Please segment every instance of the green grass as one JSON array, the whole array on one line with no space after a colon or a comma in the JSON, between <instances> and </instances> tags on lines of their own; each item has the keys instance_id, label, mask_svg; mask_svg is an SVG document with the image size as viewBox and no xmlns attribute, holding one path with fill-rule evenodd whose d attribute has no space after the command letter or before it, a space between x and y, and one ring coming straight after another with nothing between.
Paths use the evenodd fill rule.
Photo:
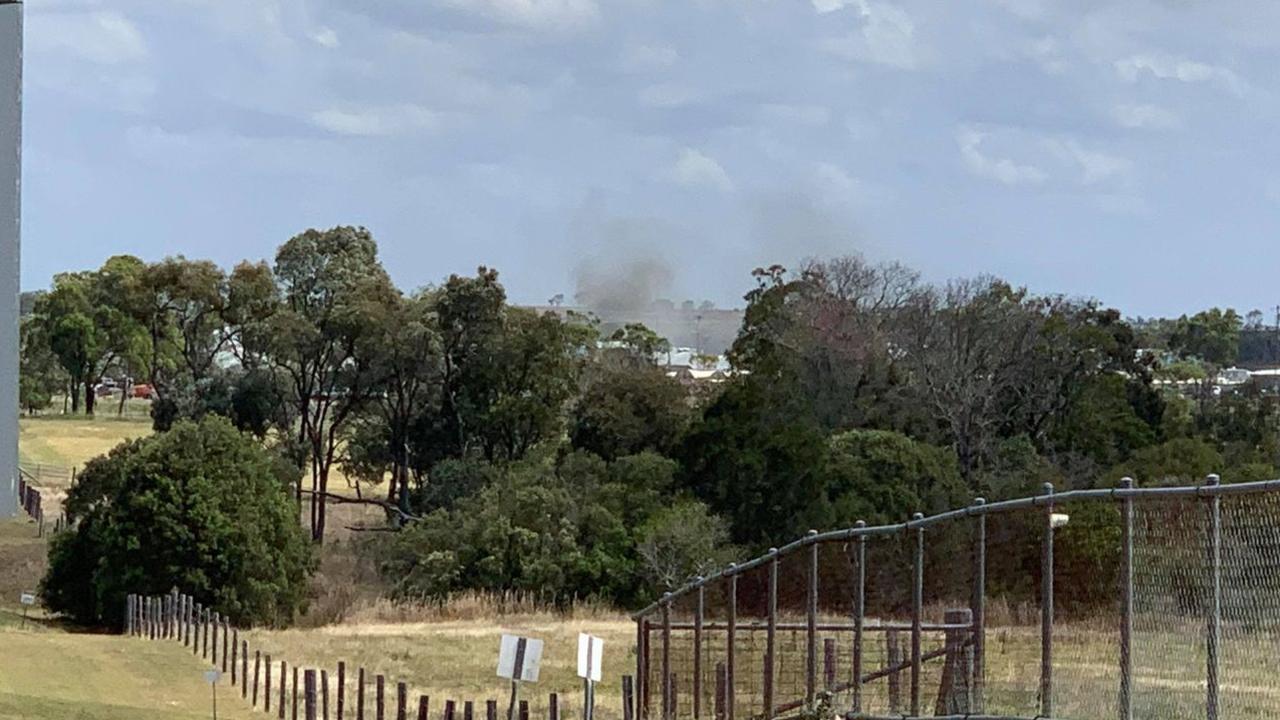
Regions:
<instances>
[{"instance_id":1,"label":"green grass","mask_svg":"<svg viewBox=\"0 0 1280 720\"><path fill-rule=\"evenodd\" d=\"M210 689L201 676L205 666L173 642L148 642L113 636L88 635L59 632L28 632L6 629L0 631L0 720L178 720L210 717ZM220 688L219 718L242 720L261 715L252 712L229 686Z\"/></svg>"}]
</instances>

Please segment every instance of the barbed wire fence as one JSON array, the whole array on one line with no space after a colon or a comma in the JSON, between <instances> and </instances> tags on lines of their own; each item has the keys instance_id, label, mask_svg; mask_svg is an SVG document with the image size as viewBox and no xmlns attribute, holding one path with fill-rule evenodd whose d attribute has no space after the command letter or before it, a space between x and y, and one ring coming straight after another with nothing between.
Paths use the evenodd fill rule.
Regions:
<instances>
[{"instance_id":1,"label":"barbed wire fence","mask_svg":"<svg viewBox=\"0 0 1280 720\"><path fill-rule=\"evenodd\" d=\"M888 526L864 526L810 536L690 584L637 614L636 716L642 720L756 720L814 715L821 706L850 719L882 720L925 717L1095 720L1271 718L1280 711L1280 607L1280 481L1223 485L1212 475L1200 486L1140 489L1127 479L1114 489L1068 491L988 504L979 499L968 508Z\"/></svg>"}]
</instances>

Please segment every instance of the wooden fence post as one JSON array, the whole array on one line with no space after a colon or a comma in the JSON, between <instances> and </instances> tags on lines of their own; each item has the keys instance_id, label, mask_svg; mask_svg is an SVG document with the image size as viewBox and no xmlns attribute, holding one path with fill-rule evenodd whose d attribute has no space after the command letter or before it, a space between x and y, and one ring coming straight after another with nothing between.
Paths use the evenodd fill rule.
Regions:
<instances>
[{"instance_id":1,"label":"wooden fence post","mask_svg":"<svg viewBox=\"0 0 1280 720\"><path fill-rule=\"evenodd\" d=\"M356 720L364 720L365 696L365 670L362 666L358 671L356 715Z\"/></svg>"},{"instance_id":2,"label":"wooden fence post","mask_svg":"<svg viewBox=\"0 0 1280 720\"><path fill-rule=\"evenodd\" d=\"M725 716L725 705L727 681L727 666L722 662L716 664L714 709L713 711L715 720L724 720ZM631 720L628 717L623 720Z\"/></svg>"},{"instance_id":3,"label":"wooden fence post","mask_svg":"<svg viewBox=\"0 0 1280 720\"><path fill-rule=\"evenodd\" d=\"M407 686L405 682L398 682L397 687L397 701L396 720L407 720Z\"/></svg>"},{"instance_id":4,"label":"wooden fence post","mask_svg":"<svg viewBox=\"0 0 1280 720\"><path fill-rule=\"evenodd\" d=\"M336 708L336 720L344 720L345 690L345 661L339 661L337 667L337 685Z\"/></svg>"},{"instance_id":5,"label":"wooden fence post","mask_svg":"<svg viewBox=\"0 0 1280 720\"><path fill-rule=\"evenodd\" d=\"M264 694L263 711L269 713L271 708L271 695L272 667L271 656L268 654L264 656Z\"/></svg>"},{"instance_id":6,"label":"wooden fence post","mask_svg":"<svg viewBox=\"0 0 1280 720\"><path fill-rule=\"evenodd\" d=\"M635 699L634 686L634 678L629 675L624 675L621 680L622 688L622 714L623 720L634 720L634 703Z\"/></svg>"},{"instance_id":7,"label":"wooden fence post","mask_svg":"<svg viewBox=\"0 0 1280 720\"><path fill-rule=\"evenodd\" d=\"M529 708L529 704L527 700L521 700L519 703L519 720L530 720Z\"/></svg>"},{"instance_id":8,"label":"wooden fence post","mask_svg":"<svg viewBox=\"0 0 1280 720\"><path fill-rule=\"evenodd\" d=\"M836 644L834 639L830 638L825 638L823 644L824 689L829 692L833 692L835 688L836 666Z\"/></svg>"},{"instance_id":9,"label":"wooden fence post","mask_svg":"<svg viewBox=\"0 0 1280 720\"><path fill-rule=\"evenodd\" d=\"M291 720L297 720L298 714L298 668L295 664L292 671L291 706Z\"/></svg>"},{"instance_id":10,"label":"wooden fence post","mask_svg":"<svg viewBox=\"0 0 1280 720\"><path fill-rule=\"evenodd\" d=\"M315 671L309 668L305 673L304 704L305 720L317 720L316 685Z\"/></svg>"},{"instance_id":11,"label":"wooden fence post","mask_svg":"<svg viewBox=\"0 0 1280 720\"><path fill-rule=\"evenodd\" d=\"M255 650L252 696L252 706L256 707L258 703L261 650Z\"/></svg>"},{"instance_id":12,"label":"wooden fence post","mask_svg":"<svg viewBox=\"0 0 1280 720\"><path fill-rule=\"evenodd\" d=\"M380 674L375 677L375 720L385 720L385 677Z\"/></svg>"},{"instance_id":13,"label":"wooden fence post","mask_svg":"<svg viewBox=\"0 0 1280 720\"><path fill-rule=\"evenodd\" d=\"M426 695L420 695L418 707L418 720L429 720L429 697Z\"/></svg>"},{"instance_id":14,"label":"wooden fence post","mask_svg":"<svg viewBox=\"0 0 1280 720\"><path fill-rule=\"evenodd\" d=\"M486 720L497 720L497 699L490 699L486 701Z\"/></svg>"},{"instance_id":15,"label":"wooden fence post","mask_svg":"<svg viewBox=\"0 0 1280 720\"><path fill-rule=\"evenodd\" d=\"M322 669L320 673L321 703L321 717L325 720L329 720L329 677L326 670Z\"/></svg>"},{"instance_id":16,"label":"wooden fence post","mask_svg":"<svg viewBox=\"0 0 1280 720\"><path fill-rule=\"evenodd\" d=\"M246 696L249 679L247 674L248 663L247 640L241 640L241 685L242 699Z\"/></svg>"},{"instance_id":17,"label":"wooden fence post","mask_svg":"<svg viewBox=\"0 0 1280 720\"><path fill-rule=\"evenodd\" d=\"M972 611L967 608L947 610L944 615L944 622L948 625L964 625L963 629L946 629L945 634L945 655L939 692L935 705L935 715L967 715L971 709L973 666L972 648L966 641L969 636L972 622Z\"/></svg>"},{"instance_id":18,"label":"wooden fence post","mask_svg":"<svg viewBox=\"0 0 1280 720\"><path fill-rule=\"evenodd\" d=\"M886 652L886 667L892 669L887 677L889 710L890 714L899 714L901 705L901 680L900 671L896 669L902 663L902 655L899 640L898 630L889 630L885 632Z\"/></svg>"},{"instance_id":19,"label":"wooden fence post","mask_svg":"<svg viewBox=\"0 0 1280 720\"><path fill-rule=\"evenodd\" d=\"M231 658L230 662L231 680L232 686L235 686L237 682L237 668L239 644L238 629L233 629L231 643Z\"/></svg>"},{"instance_id":20,"label":"wooden fence post","mask_svg":"<svg viewBox=\"0 0 1280 720\"><path fill-rule=\"evenodd\" d=\"M221 619L220 613L215 611L212 615L212 643L211 658L213 666L217 668L219 663L218 640L219 627Z\"/></svg>"},{"instance_id":21,"label":"wooden fence post","mask_svg":"<svg viewBox=\"0 0 1280 720\"><path fill-rule=\"evenodd\" d=\"M222 643L221 666L221 671L225 674L228 670L228 659L229 629L229 623L228 618L224 616L222 619Z\"/></svg>"},{"instance_id":22,"label":"wooden fence post","mask_svg":"<svg viewBox=\"0 0 1280 720\"><path fill-rule=\"evenodd\" d=\"M289 683L288 684L287 662L282 660L280 664L279 700L277 714L278 720L285 720L286 716L286 702L288 695L287 691Z\"/></svg>"},{"instance_id":23,"label":"wooden fence post","mask_svg":"<svg viewBox=\"0 0 1280 720\"><path fill-rule=\"evenodd\" d=\"M549 694L548 702L548 720L559 720L559 699L557 694L553 692ZM453 720L452 718L448 718L445 720Z\"/></svg>"},{"instance_id":24,"label":"wooden fence post","mask_svg":"<svg viewBox=\"0 0 1280 720\"><path fill-rule=\"evenodd\" d=\"M454 700L446 700L445 703L443 720L456 720L456 706Z\"/></svg>"},{"instance_id":25,"label":"wooden fence post","mask_svg":"<svg viewBox=\"0 0 1280 720\"><path fill-rule=\"evenodd\" d=\"M470 699L464 702L463 720L474 720L474 703Z\"/></svg>"}]
</instances>

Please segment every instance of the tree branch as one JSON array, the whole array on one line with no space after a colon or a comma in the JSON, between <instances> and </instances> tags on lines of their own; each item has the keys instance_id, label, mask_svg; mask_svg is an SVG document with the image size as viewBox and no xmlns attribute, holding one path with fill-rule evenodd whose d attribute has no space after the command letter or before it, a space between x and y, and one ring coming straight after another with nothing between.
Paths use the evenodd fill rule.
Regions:
<instances>
[{"instance_id":1,"label":"tree branch","mask_svg":"<svg viewBox=\"0 0 1280 720\"><path fill-rule=\"evenodd\" d=\"M335 504L352 504L377 506L397 515L405 522L420 521L421 517L406 512L393 503L369 498L352 498L328 492L309 490L303 489L302 495L312 495L322 498Z\"/></svg>"}]
</instances>

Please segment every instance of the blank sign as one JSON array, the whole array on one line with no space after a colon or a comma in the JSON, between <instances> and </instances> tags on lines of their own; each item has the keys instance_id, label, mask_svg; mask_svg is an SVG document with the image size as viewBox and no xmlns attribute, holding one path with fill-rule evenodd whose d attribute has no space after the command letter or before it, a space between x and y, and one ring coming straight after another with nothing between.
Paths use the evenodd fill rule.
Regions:
<instances>
[{"instance_id":1,"label":"blank sign","mask_svg":"<svg viewBox=\"0 0 1280 720\"><path fill-rule=\"evenodd\" d=\"M578 676L596 682L602 681L602 673L603 639L584 633L580 633L578 637L578 653L577 658Z\"/></svg>"},{"instance_id":2,"label":"blank sign","mask_svg":"<svg viewBox=\"0 0 1280 720\"><path fill-rule=\"evenodd\" d=\"M526 682L537 682L539 674L543 645L542 640L503 634L501 642L497 671L497 675L507 679Z\"/></svg>"},{"instance_id":3,"label":"blank sign","mask_svg":"<svg viewBox=\"0 0 1280 720\"><path fill-rule=\"evenodd\" d=\"M32 593L25 592L21 594L20 601L22 605L28 605L26 606L34 605L36 601L36 596Z\"/></svg>"}]
</instances>

